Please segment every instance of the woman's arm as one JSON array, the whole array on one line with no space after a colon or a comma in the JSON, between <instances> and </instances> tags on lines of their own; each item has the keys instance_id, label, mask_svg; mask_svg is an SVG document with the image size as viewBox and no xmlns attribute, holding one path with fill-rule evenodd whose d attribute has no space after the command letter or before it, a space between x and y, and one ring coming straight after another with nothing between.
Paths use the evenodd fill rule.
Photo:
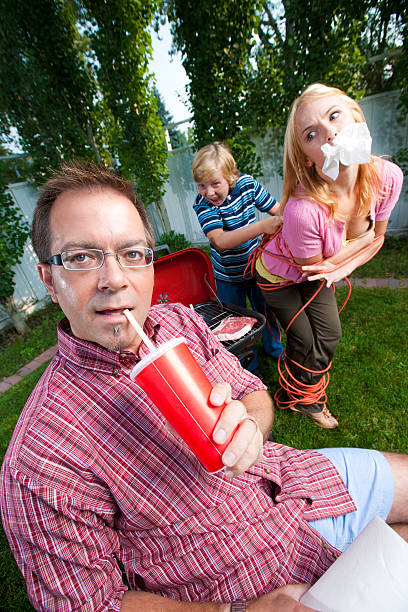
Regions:
<instances>
[{"instance_id":1,"label":"woman's arm","mask_svg":"<svg viewBox=\"0 0 408 612\"><path fill-rule=\"evenodd\" d=\"M362 236L350 242L346 245L335 255L312 265L312 261L301 265L306 277L310 281L325 279L328 287L333 283L344 278L349 275L358 267L364 264L368 261L376 254L383 244L385 231L386 231L388 220L376 222L375 228L366 233Z\"/></svg>"}]
</instances>

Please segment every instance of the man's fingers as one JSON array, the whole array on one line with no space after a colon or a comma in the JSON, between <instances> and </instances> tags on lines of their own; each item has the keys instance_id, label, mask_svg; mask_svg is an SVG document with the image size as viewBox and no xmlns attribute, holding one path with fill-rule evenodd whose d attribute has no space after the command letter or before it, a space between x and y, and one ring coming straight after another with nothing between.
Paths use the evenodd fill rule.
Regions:
<instances>
[{"instance_id":1,"label":"man's fingers","mask_svg":"<svg viewBox=\"0 0 408 612\"><path fill-rule=\"evenodd\" d=\"M228 467L227 475L233 476L242 473L252 465L256 463L262 458L263 450L263 437L258 425L254 419L245 415L238 429L224 453L223 458L223 463Z\"/></svg>"},{"instance_id":2,"label":"man's fingers","mask_svg":"<svg viewBox=\"0 0 408 612\"><path fill-rule=\"evenodd\" d=\"M211 403L215 406L221 406L224 402L227 403L231 402L231 387L229 383L225 382L219 382L214 385L209 398Z\"/></svg>"}]
</instances>

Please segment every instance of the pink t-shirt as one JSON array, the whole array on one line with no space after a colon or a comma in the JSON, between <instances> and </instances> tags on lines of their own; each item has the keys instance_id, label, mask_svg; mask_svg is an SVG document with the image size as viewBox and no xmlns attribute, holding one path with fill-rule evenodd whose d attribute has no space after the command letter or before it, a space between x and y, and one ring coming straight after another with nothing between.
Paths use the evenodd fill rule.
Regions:
<instances>
[{"instance_id":1,"label":"pink t-shirt","mask_svg":"<svg viewBox=\"0 0 408 612\"><path fill-rule=\"evenodd\" d=\"M345 223L329 217L328 209L310 199L300 197L296 198L292 196L288 201L284 210L284 220L281 233L266 245L266 251L283 256L293 263L293 258L309 258L322 253L325 259L339 252L342 247ZM375 222L388 220L401 192L403 177L401 169L396 165L383 159L383 190L386 195L381 195L371 204L370 215L371 219ZM304 279L301 272L295 267L264 252L263 262L271 274L296 282L300 282Z\"/></svg>"}]
</instances>

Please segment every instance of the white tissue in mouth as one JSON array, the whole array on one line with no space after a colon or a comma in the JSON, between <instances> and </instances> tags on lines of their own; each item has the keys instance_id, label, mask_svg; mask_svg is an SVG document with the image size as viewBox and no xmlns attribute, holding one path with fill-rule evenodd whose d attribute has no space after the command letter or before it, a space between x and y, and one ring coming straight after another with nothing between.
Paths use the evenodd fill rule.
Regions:
<instances>
[{"instance_id":1,"label":"white tissue in mouth","mask_svg":"<svg viewBox=\"0 0 408 612\"><path fill-rule=\"evenodd\" d=\"M335 181L339 172L339 164L348 165L366 163L370 162L372 139L367 125L365 122L353 123L345 127L333 140L332 144L326 143L320 147L325 157L325 161L321 171Z\"/></svg>"}]
</instances>

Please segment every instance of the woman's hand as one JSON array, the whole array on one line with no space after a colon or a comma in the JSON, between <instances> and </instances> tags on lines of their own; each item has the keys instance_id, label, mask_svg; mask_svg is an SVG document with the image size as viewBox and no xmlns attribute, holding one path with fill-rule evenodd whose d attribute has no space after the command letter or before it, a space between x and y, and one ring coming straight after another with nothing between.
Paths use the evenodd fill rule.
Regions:
<instances>
[{"instance_id":1,"label":"woman's hand","mask_svg":"<svg viewBox=\"0 0 408 612\"><path fill-rule=\"evenodd\" d=\"M323 260L317 264L302 266L303 276L309 281L319 280L321 279L326 281L327 287L330 287L333 283L345 278L348 274L346 265L341 266L337 265L337 266L327 260Z\"/></svg>"}]
</instances>

